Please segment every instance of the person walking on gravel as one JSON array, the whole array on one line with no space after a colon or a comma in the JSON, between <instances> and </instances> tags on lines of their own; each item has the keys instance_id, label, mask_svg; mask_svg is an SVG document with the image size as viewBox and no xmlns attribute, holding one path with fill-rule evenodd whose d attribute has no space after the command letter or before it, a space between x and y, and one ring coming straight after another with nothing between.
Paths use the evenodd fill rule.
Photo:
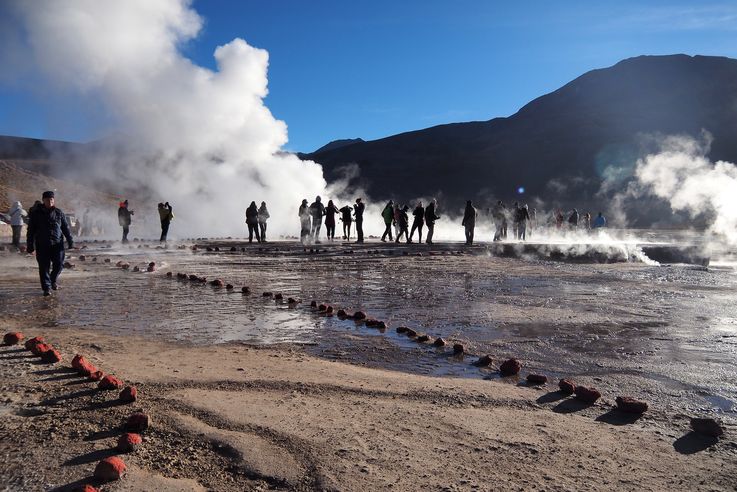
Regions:
<instances>
[{"instance_id":1,"label":"person walking on gravel","mask_svg":"<svg viewBox=\"0 0 737 492\"><path fill-rule=\"evenodd\" d=\"M40 281L44 296L50 296L50 290L58 290L58 279L62 271L65 257L64 239L66 239L69 249L73 249L73 240L67 219L62 210L55 207L55 195L53 191L47 191L42 194L43 206L34 208L29 217L27 236L27 250L30 255L35 252L39 270Z\"/></svg>"}]
</instances>

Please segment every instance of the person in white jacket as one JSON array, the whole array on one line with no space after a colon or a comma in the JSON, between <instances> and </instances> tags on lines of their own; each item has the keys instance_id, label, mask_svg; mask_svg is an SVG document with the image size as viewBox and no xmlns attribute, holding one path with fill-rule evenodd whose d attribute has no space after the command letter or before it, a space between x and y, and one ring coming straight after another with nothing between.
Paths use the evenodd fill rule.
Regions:
<instances>
[{"instance_id":1,"label":"person in white jacket","mask_svg":"<svg viewBox=\"0 0 737 492\"><path fill-rule=\"evenodd\" d=\"M12 239L12 243L14 247L19 248L20 246L21 233L24 222L23 217L27 216L27 212L23 209L20 201L16 201L9 211L10 219L11 217Z\"/></svg>"}]
</instances>

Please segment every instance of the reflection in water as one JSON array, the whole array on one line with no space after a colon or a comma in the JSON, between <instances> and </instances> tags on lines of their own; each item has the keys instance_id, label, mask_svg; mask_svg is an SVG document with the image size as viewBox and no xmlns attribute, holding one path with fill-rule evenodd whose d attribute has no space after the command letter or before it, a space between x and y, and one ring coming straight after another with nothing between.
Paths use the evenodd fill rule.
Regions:
<instances>
[{"instance_id":1,"label":"reflection in water","mask_svg":"<svg viewBox=\"0 0 737 492\"><path fill-rule=\"evenodd\" d=\"M77 262L79 270L89 270L89 279L74 282L49 301L35 296L35 286L0 285L2 299L21 295L27 309L44 310L49 320L63 326L81 326L123 334L127 333L205 344L233 341L261 344L291 343L318 344L309 351L322 356L430 374L484 377L491 372L468 365L480 354L490 353L495 362L510 355L524 360L527 368L552 375L620 376L623 385L630 384L624 376L651 382L654 392L695 391L707 406L729 411L737 400L737 332L734 289L737 278L730 269L638 264L579 264L499 258L482 254L458 256L427 254L421 257L402 255L403 247L371 245L362 249L343 246L324 246L320 254L305 253L301 248L274 243L261 252L251 248L244 252L196 253L179 250L125 250L126 261L143 266L153 258L162 268L153 274L125 272L113 266L119 255L115 250L88 250L85 254L112 257L112 263ZM310 299L349 309L362 309L390 325L385 334L338 318L318 317L309 311ZM462 362L450 356L449 349L436 349L396 334L394 328L402 324L423 333L464 343L470 353ZM221 279L237 286L233 291L164 277L167 264L172 271ZM265 290L304 300L296 309L261 296ZM250 286L252 294L244 296L239 291L242 285Z\"/></svg>"}]
</instances>

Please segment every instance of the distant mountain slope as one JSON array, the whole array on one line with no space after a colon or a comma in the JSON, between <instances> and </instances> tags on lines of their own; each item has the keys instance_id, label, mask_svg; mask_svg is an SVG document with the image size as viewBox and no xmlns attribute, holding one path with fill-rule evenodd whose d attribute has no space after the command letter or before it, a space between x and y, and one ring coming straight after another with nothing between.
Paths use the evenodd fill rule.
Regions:
<instances>
[{"instance_id":1,"label":"distant mountain slope","mask_svg":"<svg viewBox=\"0 0 737 492\"><path fill-rule=\"evenodd\" d=\"M361 143L365 141L359 137L355 139L345 139L335 140L330 142L322 147L318 149L313 153L323 152L336 149L357 143Z\"/></svg>"},{"instance_id":2,"label":"distant mountain slope","mask_svg":"<svg viewBox=\"0 0 737 492\"><path fill-rule=\"evenodd\" d=\"M355 162L360 166L362 184L374 199L393 197L405 200L420 196L441 195L447 203L458 204L469 197L486 202L493 198L516 199L518 186L525 187L523 201L537 197L549 204L596 206L600 200L596 196L606 167L632 167L639 156L652 148L652 140L646 136L656 134L685 134L699 136L704 129L713 135L711 158L737 162L737 60L720 57L673 55L669 56L643 56L625 60L609 68L590 71L555 91L534 100L509 117L480 122L448 124L341 147L324 149L301 156L322 163L329 181L340 177L340 167Z\"/></svg>"}]
</instances>

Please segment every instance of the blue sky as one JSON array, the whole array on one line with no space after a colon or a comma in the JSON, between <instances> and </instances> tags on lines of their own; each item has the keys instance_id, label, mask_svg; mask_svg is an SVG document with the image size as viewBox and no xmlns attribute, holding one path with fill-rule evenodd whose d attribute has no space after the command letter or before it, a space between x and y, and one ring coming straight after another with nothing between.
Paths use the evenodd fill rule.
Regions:
<instances>
[{"instance_id":1,"label":"blue sky","mask_svg":"<svg viewBox=\"0 0 737 492\"><path fill-rule=\"evenodd\" d=\"M333 139L361 137L368 140L439 124L509 116L532 99L554 90L590 69L609 66L624 58L640 55L681 53L737 57L737 4L665 1L640 2L540 1L519 2L455 0L386 1L382 0L283 0L261 1L195 0L194 8L206 19L202 35L182 48L187 56L198 64L214 68L213 50L238 36L270 53L268 108L289 125L289 150L311 151ZM97 137L90 125L44 110L48 101L39 101L21 88L0 87L0 134L83 141Z\"/></svg>"}]
</instances>

